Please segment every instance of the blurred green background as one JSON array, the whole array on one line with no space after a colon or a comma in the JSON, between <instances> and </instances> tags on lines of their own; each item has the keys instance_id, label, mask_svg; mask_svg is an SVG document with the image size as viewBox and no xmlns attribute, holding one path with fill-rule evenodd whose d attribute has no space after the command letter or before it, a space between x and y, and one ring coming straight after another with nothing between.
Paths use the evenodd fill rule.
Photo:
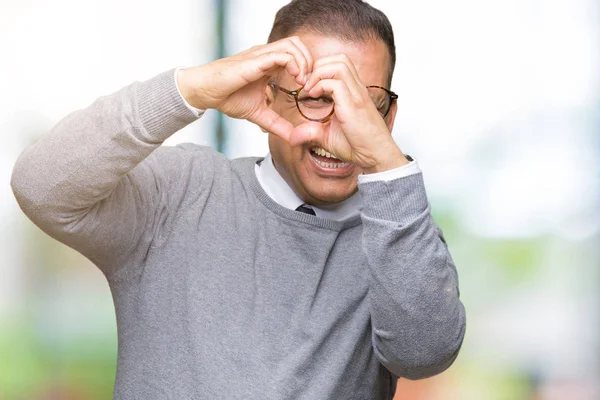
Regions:
<instances>
[{"instance_id":1,"label":"blurred green background","mask_svg":"<svg viewBox=\"0 0 600 400\"><path fill-rule=\"evenodd\" d=\"M400 94L398 115L393 134L402 149L416 158L423 170L436 221L443 230L460 273L461 297L467 309L467 333L461 354L451 369L436 377L418 382L400 381L396 399L518 400L523 399L600 399L600 84L600 6L596 0L523 0L386 2L382 0L369 2L387 13L395 28L398 62L392 89ZM35 399L111 399L116 365L117 346L114 310L108 286L102 274L84 257L46 236L21 213L9 188L11 170L20 152L71 111L88 106L94 99L135 81L146 79L172 67L201 64L266 41L275 12L286 1L129 1L61 0L57 2L0 0L0 53L2 57L0 80L0 127L3 134L0 163L0 263L0 400ZM210 110L202 119L174 135L166 145L189 141L218 147L230 157L267 154L266 136L248 122L224 119Z\"/></svg>"}]
</instances>

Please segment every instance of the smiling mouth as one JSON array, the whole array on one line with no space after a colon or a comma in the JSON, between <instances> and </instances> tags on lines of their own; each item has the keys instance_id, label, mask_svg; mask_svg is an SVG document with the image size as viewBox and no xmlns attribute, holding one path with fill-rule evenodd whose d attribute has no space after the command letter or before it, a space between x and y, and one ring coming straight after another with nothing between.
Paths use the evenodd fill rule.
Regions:
<instances>
[{"instance_id":1,"label":"smiling mouth","mask_svg":"<svg viewBox=\"0 0 600 400\"><path fill-rule=\"evenodd\" d=\"M336 169L341 168L345 168L351 165L351 164L338 159L332 154L328 152L324 149L320 147L314 147L310 149L310 154L313 159L317 164L323 168Z\"/></svg>"}]
</instances>

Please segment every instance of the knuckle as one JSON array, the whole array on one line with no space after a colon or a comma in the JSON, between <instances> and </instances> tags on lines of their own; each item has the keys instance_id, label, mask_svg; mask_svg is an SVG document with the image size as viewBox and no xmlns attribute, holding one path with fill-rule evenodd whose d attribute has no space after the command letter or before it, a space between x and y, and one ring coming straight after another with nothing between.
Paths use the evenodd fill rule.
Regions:
<instances>
[{"instance_id":1,"label":"knuckle","mask_svg":"<svg viewBox=\"0 0 600 400\"><path fill-rule=\"evenodd\" d=\"M260 54L260 53L264 48L265 47L260 45L256 45L251 47L250 48L242 53L243 54L253 55L254 54Z\"/></svg>"},{"instance_id":2,"label":"knuckle","mask_svg":"<svg viewBox=\"0 0 600 400\"><path fill-rule=\"evenodd\" d=\"M338 62L340 63L336 63L336 66L339 71L342 71L347 73L351 72L349 67L346 63L342 62Z\"/></svg>"},{"instance_id":3,"label":"knuckle","mask_svg":"<svg viewBox=\"0 0 600 400\"><path fill-rule=\"evenodd\" d=\"M335 54L329 57L330 61L330 62L339 63L343 63L345 55L342 53L340 54Z\"/></svg>"},{"instance_id":4,"label":"knuckle","mask_svg":"<svg viewBox=\"0 0 600 400\"><path fill-rule=\"evenodd\" d=\"M258 58L265 61L272 59L275 53L271 51L270 52L266 52L259 55Z\"/></svg>"}]
</instances>

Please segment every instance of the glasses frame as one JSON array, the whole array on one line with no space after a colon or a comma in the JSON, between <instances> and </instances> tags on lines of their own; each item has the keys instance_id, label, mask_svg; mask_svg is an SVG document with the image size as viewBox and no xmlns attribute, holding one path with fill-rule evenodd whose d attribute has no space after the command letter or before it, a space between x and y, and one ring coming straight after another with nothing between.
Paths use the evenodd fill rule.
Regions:
<instances>
[{"instance_id":1,"label":"glasses frame","mask_svg":"<svg viewBox=\"0 0 600 400\"><path fill-rule=\"evenodd\" d=\"M299 104L298 96L303 87L301 87L295 90L289 90L284 88L280 86L274 81L269 81L268 86L270 86L272 89L281 91L286 94L294 97L297 109L301 116L306 119L310 121L324 123L330 121L335 111L335 104L334 106L329 114L323 118L317 119L307 117L301 110ZM389 106L385 113L382 117L385 118L387 117L394 101L398 99L398 95L394 92L384 87L379 86L375 85L366 86L367 89L372 88L376 88L384 90L390 98Z\"/></svg>"}]
</instances>

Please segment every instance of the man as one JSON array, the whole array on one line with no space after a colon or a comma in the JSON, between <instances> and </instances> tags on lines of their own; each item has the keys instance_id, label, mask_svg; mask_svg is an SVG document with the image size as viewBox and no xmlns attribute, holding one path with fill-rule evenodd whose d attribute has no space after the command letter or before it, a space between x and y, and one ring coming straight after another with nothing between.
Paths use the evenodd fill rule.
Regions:
<instances>
[{"instance_id":1,"label":"man","mask_svg":"<svg viewBox=\"0 0 600 400\"><path fill-rule=\"evenodd\" d=\"M392 399L398 377L417 379L437 374L453 363L462 342L465 325L464 309L459 299L456 270L439 229L432 221L421 174L415 162L404 156L391 137L397 107L389 87L395 60L394 39L389 21L382 13L359 0L295 0L278 12L268 43L200 67L170 70L142 83L135 83L66 117L47 135L25 151L15 166L11 185L24 212L45 232L89 257L106 275L115 301L119 341L115 399ZM164 140L211 108L255 123L269 134L270 153L265 159L245 158L230 161L212 149L194 145L159 147Z\"/></svg>"}]
</instances>

